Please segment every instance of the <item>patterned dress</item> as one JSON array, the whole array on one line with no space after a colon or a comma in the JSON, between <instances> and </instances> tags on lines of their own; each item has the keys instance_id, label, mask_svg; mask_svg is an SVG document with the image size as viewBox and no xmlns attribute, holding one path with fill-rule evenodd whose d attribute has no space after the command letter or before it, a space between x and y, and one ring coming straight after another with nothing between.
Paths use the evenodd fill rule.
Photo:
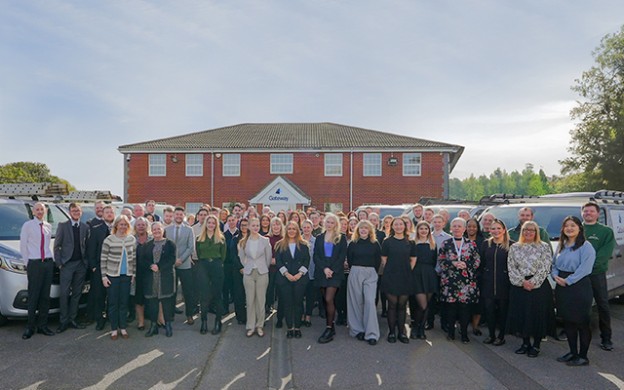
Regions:
<instances>
[{"instance_id":1,"label":"patterned dress","mask_svg":"<svg viewBox=\"0 0 624 390\"><path fill-rule=\"evenodd\" d=\"M455 239L451 238L443 242L439 250L438 257L438 263L441 271L440 280L440 289L441 301L449 303L459 303L466 304L477 303L479 298L479 290L477 284L477 270L480 264L480 259L475 242L463 238L461 241L457 241L457 247ZM466 263L466 269L458 269L452 263L460 260Z\"/></svg>"}]
</instances>

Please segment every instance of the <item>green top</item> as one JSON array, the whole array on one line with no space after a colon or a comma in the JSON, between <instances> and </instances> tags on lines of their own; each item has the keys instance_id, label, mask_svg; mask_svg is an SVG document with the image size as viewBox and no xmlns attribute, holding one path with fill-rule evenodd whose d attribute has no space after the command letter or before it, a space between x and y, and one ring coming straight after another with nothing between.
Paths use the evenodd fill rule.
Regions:
<instances>
[{"instance_id":1,"label":"green top","mask_svg":"<svg viewBox=\"0 0 624 390\"><path fill-rule=\"evenodd\" d=\"M519 225L509 230L508 231L511 241L512 240L516 242L520 242L519 241L520 234L522 225ZM550 238L546 230L541 227L539 227L539 232L540 240L550 245ZM552 251L552 247L550 247L551 249L551 253Z\"/></svg>"},{"instance_id":2,"label":"green top","mask_svg":"<svg viewBox=\"0 0 624 390\"><path fill-rule=\"evenodd\" d=\"M204 242L196 241L196 250L198 259L219 259L224 260L226 257L226 247L225 242L221 243L215 243L213 239L207 238Z\"/></svg>"},{"instance_id":3,"label":"green top","mask_svg":"<svg viewBox=\"0 0 624 390\"><path fill-rule=\"evenodd\" d=\"M599 223L591 224L591 225L583 223L585 237L593 246L596 252L596 257L592 272L592 274L597 274L606 272L608 268L608 263L613 253L615 245L615 239L613 230L609 227Z\"/></svg>"}]
</instances>

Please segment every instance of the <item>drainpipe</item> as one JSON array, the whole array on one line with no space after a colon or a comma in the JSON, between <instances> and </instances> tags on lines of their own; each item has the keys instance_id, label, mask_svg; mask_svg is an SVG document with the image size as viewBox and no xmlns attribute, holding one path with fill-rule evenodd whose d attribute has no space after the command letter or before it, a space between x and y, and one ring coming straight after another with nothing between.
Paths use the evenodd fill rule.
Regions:
<instances>
[{"instance_id":1,"label":"drainpipe","mask_svg":"<svg viewBox=\"0 0 624 390\"><path fill-rule=\"evenodd\" d=\"M349 206L349 210L353 210L353 150L351 150L350 155L350 193Z\"/></svg>"},{"instance_id":2,"label":"drainpipe","mask_svg":"<svg viewBox=\"0 0 624 390\"><path fill-rule=\"evenodd\" d=\"M211 152L211 197L211 206L215 207L214 206L214 152Z\"/></svg>"}]
</instances>

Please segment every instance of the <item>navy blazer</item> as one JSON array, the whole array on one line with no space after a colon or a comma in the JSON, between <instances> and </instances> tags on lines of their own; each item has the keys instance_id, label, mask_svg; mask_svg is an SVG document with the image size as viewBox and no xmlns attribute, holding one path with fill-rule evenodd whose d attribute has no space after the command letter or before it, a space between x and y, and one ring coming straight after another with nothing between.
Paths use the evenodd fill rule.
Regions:
<instances>
[{"instance_id":1,"label":"navy blazer","mask_svg":"<svg viewBox=\"0 0 624 390\"><path fill-rule=\"evenodd\" d=\"M324 256L325 231L323 233L317 236L315 240L315 244L313 253L315 266L315 273L314 278L317 279L325 278L324 269L329 267L334 273L332 278L340 280L344 278L344 263L346 258L347 246L347 240L345 235L341 233L341 238L338 244L334 244L332 255L329 259Z\"/></svg>"},{"instance_id":2,"label":"navy blazer","mask_svg":"<svg viewBox=\"0 0 624 390\"><path fill-rule=\"evenodd\" d=\"M110 233L109 229L106 223L103 223L93 226L89 229L89 235L87 239L86 246L86 256L89 268L90 269L96 269L96 271L100 269L100 262L102 250L102 243Z\"/></svg>"},{"instance_id":3,"label":"navy blazer","mask_svg":"<svg viewBox=\"0 0 624 390\"><path fill-rule=\"evenodd\" d=\"M68 221L62 222L58 224L54 246L54 260L58 266L62 266L70 260L73 254L74 248L74 237L72 223L69 219ZM80 239L79 242L82 261L85 266L87 265L86 252L86 241L89 229L86 223L79 222Z\"/></svg>"},{"instance_id":4,"label":"navy blazer","mask_svg":"<svg viewBox=\"0 0 624 390\"><path fill-rule=\"evenodd\" d=\"M275 257L276 261L276 267L279 271L277 275L276 282L278 284L285 284L290 282L281 272L282 267L285 267L287 272L293 275L297 274L303 266L309 271L310 257L308 245L300 244L299 247L295 247L295 253L293 257L289 248L285 250L276 251ZM304 276L307 277L307 270Z\"/></svg>"}]
</instances>

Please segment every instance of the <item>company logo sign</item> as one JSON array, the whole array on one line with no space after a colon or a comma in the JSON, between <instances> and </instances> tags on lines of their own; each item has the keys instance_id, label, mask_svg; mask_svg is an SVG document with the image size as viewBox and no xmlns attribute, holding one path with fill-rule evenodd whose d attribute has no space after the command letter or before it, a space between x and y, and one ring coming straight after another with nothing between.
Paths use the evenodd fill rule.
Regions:
<instances>
[{"instance_id":1,"label":"company logo sign","mask_svg":"<svg viewBox=\"0 0 624 390\"><path fill-rule=\"evenodd\" d=\"M289 197L287 196L281 196L282 190L279 186L275 192L275 195L271 195L268 197L269 201L276 201L283 202L287 202L289 201Z\"/></svg>"}]
</instances>

